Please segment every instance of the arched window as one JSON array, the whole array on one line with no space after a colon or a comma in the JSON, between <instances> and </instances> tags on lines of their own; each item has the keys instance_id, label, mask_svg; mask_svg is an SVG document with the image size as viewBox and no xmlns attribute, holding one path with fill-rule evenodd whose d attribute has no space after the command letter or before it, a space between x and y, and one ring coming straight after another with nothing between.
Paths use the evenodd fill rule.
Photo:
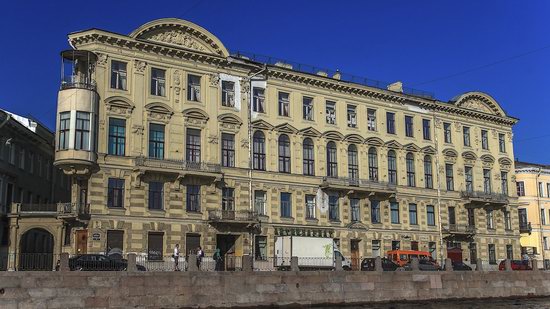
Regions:
<instances>
[{"instance_id":1,"label":"arched window","mask_svg":"<svg viewBox=\"0 0 550 309\"><path fill-rule=\"evenodd\" d=\"M389 151L388 152L388 181L390 184L397 185L397 167L396 156L395 151L391 150Z\"/></svg>"},{"instance_id":2,"label":"arched window","mask_svg":"<svg viewBox=\"0 0 550 309\"><path fill-rule=\"evenodd\" d=\"M359 178L359 171L358 154L356 145L352 144L351 143L348 147L348 175L351 181L352 180L358 180Z\"/></svg>"},{"instance_id":3,"label":"arched window","mask_svg":"<svg viewBox=\"0 0 550 309\"><path fill-rule=\"evenodd\" d=\"M424 158L424 163L425 183L425 187L431 189L433 188L433 179L432 164L432 160L430 155L426 155Z\"/></svg>"},{"instance_id":4,"label":"arched window","mask_svg":"<svg viewBox=\"0 0 550 309\"><path fill-rule=\"evenodd\" d=\"M303 174L306 175L315 175L314 158L314 146L313 142L310 138L306 138L303 142Z\"/></svg>"},{"instance_id":5,"label":"arched window","mask_svg":"<svg viewBox=\"0 0 550 309\"><path fill-rule=\"evenodd\" d=\"M290 156L290 142L289 137L285 134L279 136L279 142L278 140L279 150L279 172L288 173L290 173L291 169L290 164L291 161Z\"/></svg>"},{"instance_id":6,"label":"arched window","mask_svg":"<svg viewBox=\"0 0 550 309\"><path fill-rule=\"evenodd\" d=\"M265 170L266 168L265 155L265 137L262 131L256 131L253 136L253 169L258 170Z\"/></svg>"},{"instance_id":7,"label":"arched window","mask_svg":"<svg viewBox=\"0 0 550 309\"><path fill-rule=\"evenodd\" d=\"M337 164L337 150L336 145L335 143L331 141L331 142L327 143L327 176L332 177L336 177L338 176L337 169L338 171Z\"/></svg>"},{"instance_id":8,"label":"arched window","mask_svg":"<svg viewBox=\"0 0 550 309\"><path fill-rule=\"evenodd\" d=\"M369 174L369 180L374 181L378 181L378 170L377 155L377 151L375 147L371 147L368 152L368 156Z\"/></svg>"},{"instance_id":9,"label":"arched window","mask_svg":"<svg viewBox=\"0 0 550 309\"><path fill-rule=\"evenodd\" d=\"M411 187L415 187L415 175L414 162L414 158L413 154L409 152L406 156L406 161L407 181L407 185Z\"/></svg>"}]
</instances>

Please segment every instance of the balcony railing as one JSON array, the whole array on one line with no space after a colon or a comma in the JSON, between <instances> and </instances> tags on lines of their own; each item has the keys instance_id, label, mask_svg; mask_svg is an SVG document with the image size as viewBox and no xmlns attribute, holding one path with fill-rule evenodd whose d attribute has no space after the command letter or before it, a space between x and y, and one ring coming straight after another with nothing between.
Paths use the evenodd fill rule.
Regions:
<instances>
[{"instance_id":1,"label":"balcony railing","mask_svg":"<svg viewBox=\"0 0 550 309\"><path fill-rule=\"evenodd\" d=\"M19 214L46 214L50 215L71 216L75 216L86 215L90 213L90 204L78 203L64 203L44 204L22 203L17 203L14 210Z\"/></svg>"},{"instance_id":2,"label":"balcony railing","mask_svg":"<svg viewBox=\"0 0 550 309\"><path fill-rule=\"evenodd\" d=\"M339 177L323 177L323 185L327 187L335 186L339 186L350 187L351 190L354 187L361 189L369 190L375 192L384 192L393 191L397 188L395 185L380 181L375 181L364 179L355 178Z\"/></svg>"},{"instance_id":3,"label":"balcony railing","mask_svg":"<svg viewBox=\"0 0 550 309\"><path fill-rule=\"evenodd\" d=\"M452 224L448 224L448 225L444 227L444 231L450 234L460 234L471 235L476 233L476 229L474 225L464 225Z\"/></svg>"},{"instance_id":4,"label":"balcony railing","mask_svg":"<svg viewBox=\"0 0 550 309\"><path fill-rule=\"evenodd\" d=\"M156 168L171 169L189 171L196 171L212 173L221 173L221 165L219 164L203 162L193 162L181 160L165 159L161 159L146 157L139 157L135 159L136 165L137 166L151 167Z\"/></svg>"},{"instance_id":5,"label":"balcony railing","mask_svg":"<svg viewBox=\"0 0 550 309\"><path fill-rule=\"evenodd\" d=\"M62 79L61 88L62 90L69 89L85 89L89 90L96 91L96 84L94 80L90 80L86 81L82 80L79 76L66 76Z\"/></svg>"},{"instance_id":6,"label":"balcony railing","mask_svg":"<svg viewBox=\"0 0 550 309\"><path fill-rule=\"evenodd\" d=\"M487 203L502 204L507 204L508 202L508 195L499 193L488 193L481 191L462 191L461 194L462 198L470 199L473 202Z\"/></svg>"},{"instance_id":7,"label":"balcony railing","mask_svg":"<svg viewBox=\"0 0 550 309\"><path fill-rule=\"evenodd\" d=\"M521 233L527 233L531 234L532 231L531 222L520 222L519 228L520 232Z\"/></svg>"},{"instance_id":8,"label":"balcony railing","mask_svg":"<svg viewBox=\"0 0 550 309\"><path fill-rule=\"evenodd\" d=\"M254 211L246 211L224 210L208 210L208 217L209 221L230 222L253 222L258 221L258 213Z\"/></svg>"}]
</instances>

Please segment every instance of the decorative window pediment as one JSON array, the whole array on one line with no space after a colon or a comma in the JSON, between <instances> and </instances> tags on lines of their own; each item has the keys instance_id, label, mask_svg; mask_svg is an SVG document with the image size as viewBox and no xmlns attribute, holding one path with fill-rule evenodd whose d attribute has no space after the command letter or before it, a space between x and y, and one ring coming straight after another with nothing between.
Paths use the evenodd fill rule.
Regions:
<instances>
[{"instance_id":1,"label":"decorative window pediment","mask_svg":"<svg viewBox=\"0 0 550 309\"><path fill-rule=\"evenodd\" d=\"M423 153L428 154L435 155L436 153L436 151L434 147L430 146L425 146L427 147L423 147L421 150Z\"/></svg>"},{"instance_id":2,"label":"decorative window pediment","mask_svg":"<svg viewBox=\"0 0 550 309\"><path fill-rule=\"evenodd\" d=\"M357 134L349 134L345 136L344 140L348 142L356 144L360 144L364 143L364 138Z\"/></svg>"},{"instance_id":3,"label":"decorative window pediment","mask_svg":"<svg viewBox=\"0 0 550 309\"><path fill-rule=\"evenodd\" d=\"M454 157L454 158L458 157L458 152L456 150L449 148L445 149L444 148L443 152L442 152L445 157Z\"/></svg>"},{"instance_id":4,"label":"decorative window pediment","mask_svg":"<svg viewBox=\"0 0 550 309\"><path fill-rule=\"evenodd\" d=\"M254 129L269 130L273 130L274 126L270 124L264 120L257 120L252 122L252 126Z\"/></svg>"},{"instance_id":5,"label":"decorative window pediment","mask_svg":"<svg viewBox=\"0 0 550 309\"><path fill-rule=\"evenodd\" d=\"M322 137L326 138L328 140L341 141L345 138L344 137L340 132L336 131L327 131L322 134Z\"/></svg>"},{"instance_id":6,"label":"decorative window pediment","mask_svg":"<svg viewBox=\"0 0 550 309\"><path fill-rule=\"evenodd\" d=\"M501 168L508 169L510 169L513 163L514 162L508 158L503 157L499 159L498 162Z\"/></svg>"},{"instance_id":7,"label":"decorative window pediment","mask_svg":"<svg viewBox=\"0 0 550 309\"><path fill-rule=\"evenodd\" d=\"M369 137L371 138L367 138L365 141L366 144L374 146L379 146L379 147L384 145L384 141L381 139L377 137Z\"/></svg>"},{"instance_id":8,"label":"decorative window pediment","mask_svg":"<svg viewBox=\"0 0 550 309\"><path fill-rule=\"evenodd\" d=\"M168 122L171 118L174 113L172 109L166 104L158 102L153 102L155 103L150 103L146 105L145 106L146 111L149 118L164 122Z\"/></svg>"},{"instance_id":9,"label":"decorative window pediment","mask_svg":"<svg viewBox=\"0 0 550 309\"><path fill-rule=\"evenodd\" d=\"M107 113L113 115L117 115L125 117L130 117L135 106L128 98L121 96L113 96L104 100L106 107Z\"/></svg>"},{"instance_id":10,"label":"decorative window pediment","mask_svg":"<svg viewBox=\"0 0 550 309\"><path fill-rule=\"evenodd\" d=\"M291 125L287 123L285 123L275 126L274 130L275 130L282 133L294 134L298 132L298 130L294 127Z\"/></svg>"},{"instance_id":11,"label":"decorative window pediment","mask_svg":"<svg viewBox=\"0 0 550 309\"><path fill-rule=\"evenodd\" d=\"M185 123L189 125L199 127L201 128L205 126L209 118L208 114L204 111L198 108L190 108L188 109L187 109L182 112L184 117Z\"/></svg>"},{"instance_id":12,"label":"decorative window pediment","mask_svg":"<svg viewBox=\"0 0 550 309\"><path fill-rule=\"evenodd\" d=\"M320 137L321 135L321 133L317 130L312 127L308 127L308 128L303 129L299 131L301 135L312 137Z\"/></svg>"},{"instance_id":13,"label":"decorative window pediment","mask_svg":"<svg viewBox=\"0 0 550 309\"><path fill-rule=\"evenodd\" d=\"M422 149L420 147L412 143L410 143L406 145L405 144L404 149L407 151L418 152Z\"/></svg>"},{"instance_id":14,"label":"decorative window pediment","mask_svg":"<svg viewBox=\"0 0 550 309\"><path fill-rule=\"evenodd\" d=\"M404 147L398 142L394 140L392 140L387 142L386 141L385 145L387 148L396 149L400 149Z\"/></svg>"},{"instance_id":15,"label":"decorative window pediment","mask_svg":"<svg viewBox=\"0 0 550 309\"><path fill-rule=\"evenodd\" d=\"M242 121L239 117L233 114L227 113L221 115L219 115L218 118L220 128L233 132L238 132L243 122Z\"/></svg>"},{"instance_id":16,"label":"decorative window pediment","mask_svg":"<svg viewBox=\"0 0 550 309\"><path fill-rule=\"evenodd\" d=\"M490 155L486 154L487 155L482 155L480 158L484 167L492 167L495 161L494 157Z\"/></svg>"}]
</instances>

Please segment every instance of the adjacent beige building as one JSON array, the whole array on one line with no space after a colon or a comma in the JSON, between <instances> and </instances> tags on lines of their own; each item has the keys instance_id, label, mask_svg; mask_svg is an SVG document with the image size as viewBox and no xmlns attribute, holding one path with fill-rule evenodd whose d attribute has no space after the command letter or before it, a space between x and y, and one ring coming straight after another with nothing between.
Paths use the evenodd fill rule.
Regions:
<instances>
[{"instance_id":1,"label":"adjacent beige building","mask_svg":"<svg viewBox=\"0 0 550 309\"><path fill-rule=\"evenodd\" d=\"M250 55L230 54L221 41L203 27L181 19L159 19L145 24L128 35L93 29L69 34L69 40L74 49L61 53L66 69L58 99L56 165L72 178L72 204L80 207L75 216L60 225L64 232L53 236L65 252L105 252L114 248L145 254L150 259L170 259L171 251L178 242L187 253L201 245L210 256L216 247L231 255L252 254L258 259L274 256L274 239L281 234L334 238L346 256L365 257L382 255L393 248L426 250L438 259L448 256L469 262L477 257L491 262L520 255L517 202L514 181L512 127L518 120L507 115L494 99L481 92L468 92L444 103L425 93L405 88L399 82L388 86L342 74Z\"/></svg>"}]
</instances>

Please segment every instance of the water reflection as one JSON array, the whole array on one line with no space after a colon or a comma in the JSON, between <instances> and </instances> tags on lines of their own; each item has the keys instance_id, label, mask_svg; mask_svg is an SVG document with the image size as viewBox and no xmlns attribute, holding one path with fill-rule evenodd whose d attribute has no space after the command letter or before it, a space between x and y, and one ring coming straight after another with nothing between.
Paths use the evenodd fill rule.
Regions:
<instances>
[{"instance_id":1,"label":"water reflection","mask_svg":"<svg viewBox=\"0 0 550 309\"><path fill-rule=\"evenodd\" d=\"M415 309L419 308L426 309L437 309L441 308L450 309L474 309L478 308L489 309L519 308L524 309L550 309L550 297L546 298L531 298L527 299L523 298L517 299L496 299L474 300L456 300L434 301L409 302L405 303L388 303L371 305L355 306L337 306L321 307L325 309L338 309L342 308L349 309L409 309Z\"/></svg>"}]
</instances>

